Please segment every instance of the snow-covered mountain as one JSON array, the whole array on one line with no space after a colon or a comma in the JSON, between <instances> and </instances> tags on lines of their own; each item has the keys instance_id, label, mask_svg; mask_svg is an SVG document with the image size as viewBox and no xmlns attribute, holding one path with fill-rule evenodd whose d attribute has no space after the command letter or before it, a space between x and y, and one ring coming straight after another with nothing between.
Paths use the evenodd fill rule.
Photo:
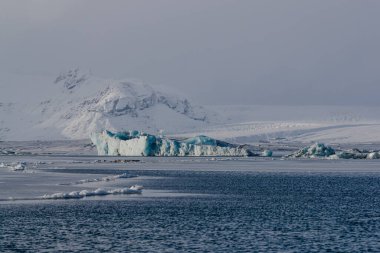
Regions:
<instances>
[{"instance_id":1,"label":"snow-covered mountain","mask_svg":"<svg viewBox=\"0 0 380 253\"><path fill-rule=\"evenodd\" d=\"M75 69L61 74L54 80L46 80L31 78L17 88L15 83L10 88L3 80L0 92L0 101L6 101L0 103L0 140L20 140L75 139L88 138L90 133L104 129L117 130L138 129L152 133L156 133L163 130L167 133L179 133L188 129L204 127L216 116L200 106L194 105L186 98L173 94L137 81L119 80L111 80L96 77L89 73ZM34 90L30 89L22 90L27 85L34 86Z\"/></svg>"},{"instance_id":2,"label":"snow-covered mountain","mask_svg":"<svg viewBox=\"0 0 380 253\"><path fill-rule=\"evenodd\" d=\"M103 79L76 69L52 77L24 75L0 75L0 140L45 140L88 139L91 132L107 129L113 131L130 130L135 129L158 135L163 130L165 134L177 137L190 137L201 134L233 143L244 144L291 141L296 142L356 143L363 142L369 143L380 142L380 107L340 106L234 106L230 105L202 107L195 105L185 98L164 89L150 86L139 81Z\"/></svg>"}]
</instances>

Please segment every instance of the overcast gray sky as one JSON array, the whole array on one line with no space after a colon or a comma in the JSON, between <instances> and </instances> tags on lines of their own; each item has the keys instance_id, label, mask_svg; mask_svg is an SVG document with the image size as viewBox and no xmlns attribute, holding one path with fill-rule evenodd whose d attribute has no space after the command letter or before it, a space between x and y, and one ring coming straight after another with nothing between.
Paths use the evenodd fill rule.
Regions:
<instances>
[{"instance_id":1,"label":"overcast gray sky","mask_svg":"<svg viewBox=\"0 0 380 253\"><path fill-rule=\"evenodd\" d=\"M0 73L31 73L52 75L77 66L86 70L90 68L95 75L116 78L137 78L149 83L169 86L188 94L198 102L205 104L371 104L380 105L380 0L235 0L149 0L106 0L102 1L90 0L18 0L0 0Z\"/></svg>"}]
</instances>

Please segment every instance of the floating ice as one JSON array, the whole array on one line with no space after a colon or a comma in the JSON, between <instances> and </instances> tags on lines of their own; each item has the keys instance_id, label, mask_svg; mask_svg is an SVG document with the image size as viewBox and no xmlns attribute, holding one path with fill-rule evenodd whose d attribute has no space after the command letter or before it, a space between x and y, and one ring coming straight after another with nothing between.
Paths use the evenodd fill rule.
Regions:
<instances>
[{"instance_id":1,"label":"floating ice","mask_svg":"<svg viewBox=\"0 0 380 253\"><path fill-rule=\"evenodd\" d=\"M380 152L371 152L367 155L367 159L380 159Z\"/></svg>"},{"instance_id":2,"label":"floating ice","mask_svg":"<svg viewBox=\"0 0 380 253\"><path fill-rule=\"evenodd\" d=\"M334 149L321 143L317 143L307 147L306 147L288 156L288 157L303 158L313 158L320 157L332 159L380 159L380 151L374 151L360 150L355 148L353 149L336 152Z\"/></svg>"},{"instance_id":3,"label":"floating ice","mask_svg":"<svg viewBox=\"0 0 380 253\"><path fill-rule=\"evenodd\" d=\"M105 189L99 188L93 191L87 190L68 192L70 193L62 193L46 194L41 197L43 199L78 199L91 196L113 195L120 194L138 194L142 192L143 187L139 185L135 185L128 188L119 188L107 190Z\"/></svg>"},{"instance_id":4,"label":"floating ice","mask_svg":"<svg viewBox=\"0 0 380 253\"><path fill-rule=\"evenodd\" d=\"M346 151L338 152L334 158L349 159L380 159L380 152L373 151L369 151L356 149L352 149Z\"/></svg>"},{"instance_id":5,"label":"floating ice","mask_svg":"<svg viewBox=\"0 0 380 253\"><path fill-rule=\"evenodd\" d=\"M72 184L80 184L96 182L105 182L114 181L118 179L125 178L129 178L136 177L136 176L131 174L125 173L123 173L123 174L111 176L103 177L102 178L86 179L80 180Z\"/></svg>"},{"instance_id":6,"label":"floating ice","mask_svg":"<svg viewBox=\"0 0 380 253\"><path fill-rule=\"evenodd\" d=\"M316 143L308 147L303 148L292 154L288 157L301 158L307 158L324 157L328 157L335 154L335 150L332 148L321 143Z\"/></svg>"},{"instance_id":7,"label":"floating ice","mask_svg":"<svg viewBox=\"0 0 380 253\"><path fill-rule=\"evenodd\" d=\"M244 146L235 145L208 137L203 135L181 140L165 138L144 133L138 131L118 132L114 133L109 131L104 131L100 133L92 133L90 137L92 141L96 146L99 155L128 156L251 156L254 154Z\"/></svg>"},{"instance_id":8,"label":"floating ice","mask_svg":"<svg viewBox=\"0 0 380 253\"><path fill-rule=\"evenodd\" d=\"M24 171L27 167L27 163L25 162L19 162L15 163L8 164L2 163L0 163L0 168L8 168L12 170L13 171Z\"/></svg>"},{"instance_id":9,"label":"floating ice","mask_svg":"<svg viewBox=\"0 0 380 253\"><path fill-rule=\"evenodd\" d=\"M12 169L15 171L22 171L26 169L26 162L21 162L17 163L16 165L14 165Z\"/></svg>"},{"instance_id":10,"label":"floating ice","mask_svg":"<svg viewBox=\"0 0 380 253\"><path fill-rule=\"evenodd\" d=\"M336 155L337 158L346 159L366 159L369 153L368 151L362 151L358 149L352 149L345 151L337 152Z\"/></svg>"},{"instance_id":11,"label":"floating ice","mask_svg":"<svg viewBox=\"0 0 380 253\"><path fill-rule=\"evenodd\" d=\"M271 150L264 150L261 155L261 156L266 157L272 157L273 153Z\"/></svg>"}]
</instances>

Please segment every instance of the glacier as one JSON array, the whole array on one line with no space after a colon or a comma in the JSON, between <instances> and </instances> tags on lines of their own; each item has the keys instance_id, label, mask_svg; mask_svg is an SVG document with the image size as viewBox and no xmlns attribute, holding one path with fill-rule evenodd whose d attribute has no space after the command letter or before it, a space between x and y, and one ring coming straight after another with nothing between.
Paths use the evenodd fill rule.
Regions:
<instances>
[{"instance_id":1,"label":"glacier","mask_svg":"<svg viewBox=\"0 0 380 253\"><path fill-rule=\"evenodd\" d=\"M93 143L96 147L99 155L124 156L253 156L254 154L245 146L231 144L223 141L217 140L207 136L201 135L181 140L179 139L174 139L161 136L157 136L138 131L137 130L121 132L113 132L106 130L99 132L94 132L89 135Z\"/></svg>"}]
</instances>

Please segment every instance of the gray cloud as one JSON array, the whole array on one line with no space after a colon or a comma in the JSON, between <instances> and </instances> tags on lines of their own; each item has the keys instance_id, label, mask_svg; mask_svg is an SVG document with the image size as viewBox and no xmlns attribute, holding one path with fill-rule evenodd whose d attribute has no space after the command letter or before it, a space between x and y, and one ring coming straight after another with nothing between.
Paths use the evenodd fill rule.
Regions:
<instances>
[{"instance_id":1,"label":"gray cloud","mask_svg":"<svg viewBox=\"0 0 380 253\"><path fill-rule=\"evenodd\" d=\"M0 72L54 74L66 69L78 66L85 69L90 69L98 76L120 78L129 77L138 78L152 84L167 85L188 94L200 103L214 104L379 104L380 80L379 72L380 62L380 28L380 0L315 0L311 1L297 0L278 1L266 0L257 1L247 0L232 1L222 0L201 0L181 1L173 0L137 1L55 0L28 0L22 1L2 0L0 4Z\"/></svg>"}]
</instances>

